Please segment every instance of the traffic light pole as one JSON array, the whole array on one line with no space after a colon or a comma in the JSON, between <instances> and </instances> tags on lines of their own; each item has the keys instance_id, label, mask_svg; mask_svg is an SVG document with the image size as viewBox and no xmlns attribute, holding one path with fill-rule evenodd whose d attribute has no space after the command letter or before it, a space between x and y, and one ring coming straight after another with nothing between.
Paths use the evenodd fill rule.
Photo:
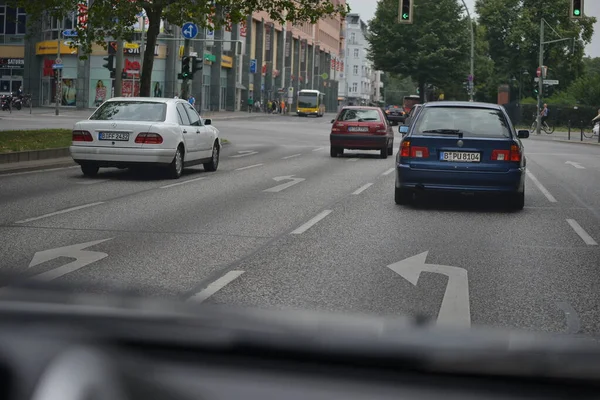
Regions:
<instances>
[{"instance_id":1,"label":"traffic light pole","mask_svg":"<svg viewBox=\"0 0 600 400\"><path fill-rule=\"evenodd\" d=\"M121 38L117 42L117 46L115 58L115 67L114 90L114 97L118 97L122 96L122 74L124 67L124 42Z\"/></svg>"},{"instance_id":2,"label":"traffic light pole","mask_svg":"<svg viewBox=\"0 0 600 400\"><path fill-rule=\"evenodd\" d=\"M475 43L474 38L473 21L470 15L469 10L464 0L462 0L463 5L467 13L470 23L470 36L471 40L470 59L470 69L469 92L469 98L472 103L474 96L474 51Z\"/></svg>"},{"instance_id":3,"label":"traffic light pole","mask_svg":"<svg viewBox=\"0 0 600 400\"><path fill-rule=\"evenodd\" d=\"M189 84L189 80L187 77L182 80L180 97L187 100L188 96L189 88L188 89ZM185 57L189 55L190 45L190 40L185 38L184 42L183 57Z\"/></svg>"}]
</instances>

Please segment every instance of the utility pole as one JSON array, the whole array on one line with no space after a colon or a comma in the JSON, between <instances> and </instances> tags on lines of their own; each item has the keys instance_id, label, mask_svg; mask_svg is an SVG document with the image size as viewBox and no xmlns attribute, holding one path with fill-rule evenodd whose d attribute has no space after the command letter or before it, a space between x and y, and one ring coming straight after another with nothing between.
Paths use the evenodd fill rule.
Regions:
<instances>
[{"instance_id":1,"label":"utility pole","mask_svg":"<svg viewBox=\"0 0 600 400\"><path fill-rule=\"evenodd\" d=\"M61 69L57 67L56 72L56 88L55 111L55 115L58 116L59 114L59 108L61 100L62 90L62 76ZM57 39L57 61L61 59L61 32L59 29Z\"/></svg>"},{"instance_id":2,"label":"utility pole","mask_svg":"<svg viewBox=\"0 0 600 400\"><path fill-rule=\"evenodd\" d=\"M118 39L117 42L115 58L115 67L114 90L114 97L118 97L122 96L122 78L124 67L124 42L122 39Z\"/></svg>"},{"instance_id":3,"label":"utility pole","mask_svg":"<svg viewBox=\"0 0 600 400\"><path fill-rule=\"evenodd\" d=\"M539 135L541 134L541 117L540 113L542 97L543 87L544 70L543 65L544 39L544 25L545 21L542 17L540 24L539 63L540 73L538 84L537 105L536 128L536 134Z\"/></svg>"},{"instance_id":4,"label":"utility pole","mask_svg":"<svg viewBox=\"0 0 600 400\"><path fill-rule=\"evenodd\" d=\"M474 36L473 21L470 15L469 10L464 0L461 0L464 6L468 16L470 23L470 35L471 39L470 60L470 67L469 88L469 98L472 103L474 96L474 89L473 91L474 83L474 49L475 45Z\"/></svg>"}]
</instances>

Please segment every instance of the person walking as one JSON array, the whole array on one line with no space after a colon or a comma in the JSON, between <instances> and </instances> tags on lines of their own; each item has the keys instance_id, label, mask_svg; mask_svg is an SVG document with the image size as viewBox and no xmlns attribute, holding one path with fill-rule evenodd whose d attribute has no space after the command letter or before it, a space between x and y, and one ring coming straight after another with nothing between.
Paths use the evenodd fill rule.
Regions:
<instances>
[{"instance_id":1,"label":"person walking","mask_svg":"<svg viewBox=\"0 0 600 400\"><path fill-rule=\"evenodd\" d=\"M252 96L249 96L248 99L248 112L251 113L252 113L254 105L254 100Z\"/></svg>"}]
</instances>

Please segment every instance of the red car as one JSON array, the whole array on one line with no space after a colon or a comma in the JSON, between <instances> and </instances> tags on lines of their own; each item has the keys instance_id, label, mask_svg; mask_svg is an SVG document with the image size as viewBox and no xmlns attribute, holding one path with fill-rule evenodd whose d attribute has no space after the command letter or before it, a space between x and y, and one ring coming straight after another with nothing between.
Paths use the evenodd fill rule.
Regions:
<instances>
[{"instance_id":1,"label":"red car","mask_svg":"<svg viewBox=\"0 0 600 400\"><path fill-rule=\"evenodd\" d=\"M335 157L343 155L344 149L359 150L380 150L380 157L384 159L393 154L393 144L394 134L391 125L381 109L377 107L355 106L349 106L343 108L335 119L330 122L333 124L330 135L331 157Z\"/></svg>"}]
</instances>

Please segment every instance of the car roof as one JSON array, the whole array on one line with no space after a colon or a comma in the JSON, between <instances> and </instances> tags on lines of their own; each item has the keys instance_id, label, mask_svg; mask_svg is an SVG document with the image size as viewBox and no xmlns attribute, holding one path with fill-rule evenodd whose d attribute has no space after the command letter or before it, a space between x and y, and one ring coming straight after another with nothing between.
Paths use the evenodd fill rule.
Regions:
<instances>
[{"instance_id":1,"label":"car roof","mask_svg":"<svg viewBox=\"0 0 600 400\"><path fill-rule=\"evenodd\" d=\"M435 102L429 102L422 105L426 108L435 107L452 107L475 108L484 108L496 110L501 110L502 106L492 103L479 102L459 101L439 101Z\"/></svg>"},{"instance_id":2,"label":"car roof","mask_svg":"<svg viewBox=\"0 0 600 400\"><path fill-rule=\"evenodd\" d=\"M372 106L344 106L343 109L367 109L376 110L380 110L380 107Z\"/></svg>"},{"instance_id":3,"label":"car roof","mask_svg":"<svg viewBox=\"0 0 600 400\"><path fill-rule=\"evenodd\" d=\"M166 103L185 102L185 99L164 98L156 97L114 97L107 100L107 102L118 101L129 101L134 102L136 101L160 103Z\"/></svg>"}]
</instances>

